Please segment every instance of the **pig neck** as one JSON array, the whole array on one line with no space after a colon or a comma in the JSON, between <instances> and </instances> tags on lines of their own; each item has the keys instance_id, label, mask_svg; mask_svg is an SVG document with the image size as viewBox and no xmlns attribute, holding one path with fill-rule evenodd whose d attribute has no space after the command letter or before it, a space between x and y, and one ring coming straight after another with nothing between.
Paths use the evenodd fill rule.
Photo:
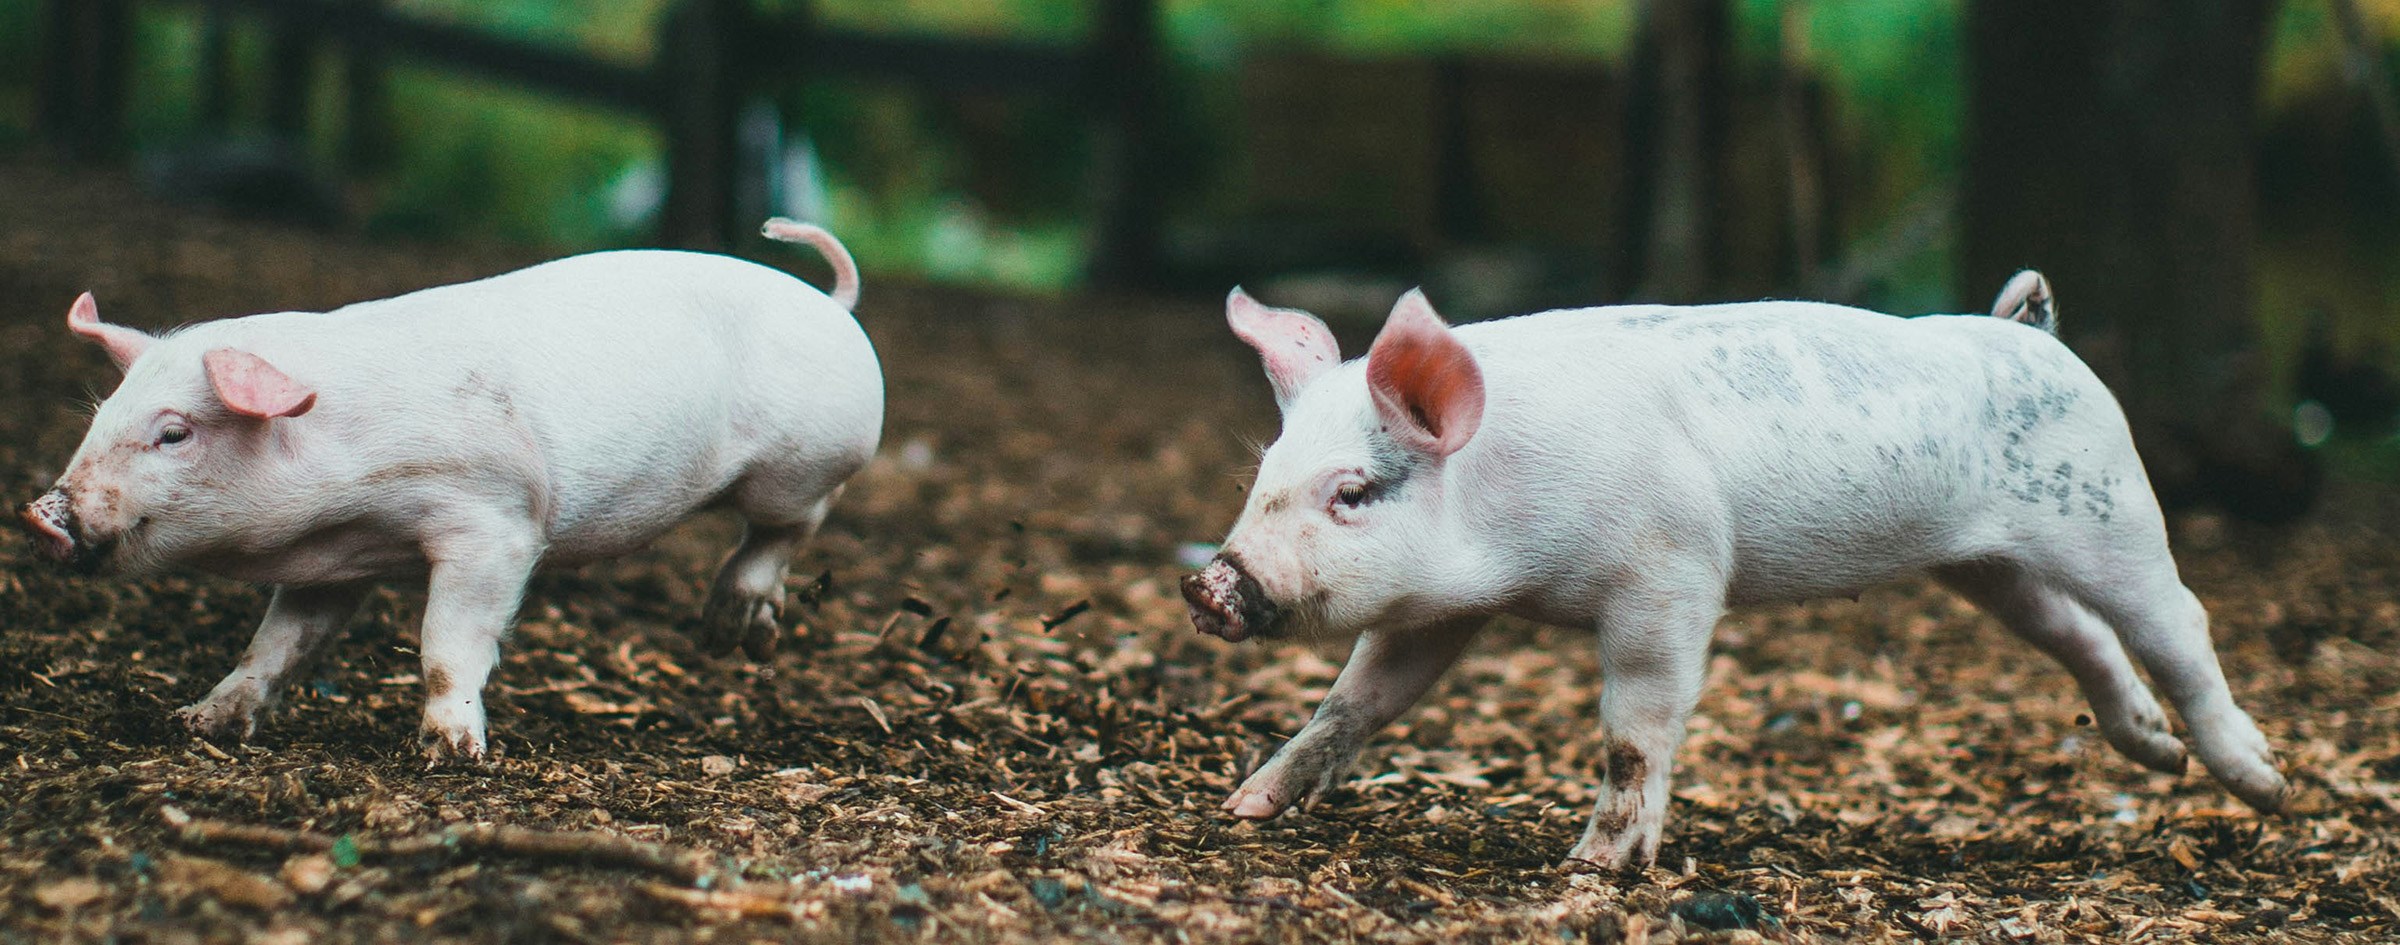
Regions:
<instances>
[{"instance_id":1,"label":"pig neck","mask_svg":"<svg viewBox=\"0 0 2400 945\"><path fill-rule=\"evenodd\" d=\"M1525 566L1535 561L1490 539L1523 532L1527 523L1517 503L1502 501L1488 486L1488 475L1467 462L1443 462L1434 475L1424 477L1428 493L1419 500L1431 505L1430 527L1417 543L1419 587L1393 614L1409 624L1429 624L1466 615L1515 614L1536 602L1543 590L1542 574Z\"/></svg>"},{"instance_id":2,"label":"pig neck","mask_svg":"<svg viewBox=\"0 0 2400 945\"><path fill-rule=\"evenodd\" d=\"M1622 564L1621 556L1595 541L1598 531L1590 521L1580 529L1558 519L1598 518L1607 511L1575 501L1589 491L1536 456L1507 448L1503 437L1495 436L1453 457L1435 480L1443 491L1436 536L1428 542L1442 549L1427 553L1427 571L1458 612L1508 616L1556 626L1587 626L1604 592L1601 586L1612 563Z\"/></svg>"}]
</instances>

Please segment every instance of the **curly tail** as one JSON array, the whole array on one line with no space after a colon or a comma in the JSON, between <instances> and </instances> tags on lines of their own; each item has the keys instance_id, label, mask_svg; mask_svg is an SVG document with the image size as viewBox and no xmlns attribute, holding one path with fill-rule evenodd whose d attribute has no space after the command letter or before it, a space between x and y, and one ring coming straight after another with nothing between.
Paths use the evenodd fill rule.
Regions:
<instances>
[{"instance_id":1,"label":"curly tail","mask_svg":"<svg viewBox=\"0 0 2400 945\"><path fill-rule=\"evenodd\" d=\"M2047 280L2037 271L2028 269L2019 272L2011 279L2000 293L1991 312L1992 317L2020 322L2042 330L2053 335L2057 334L2057 315L2054 296Z\"/></svg>"},{"instance_id":2,"label":"curly tail","mask_svg":"<svg viewBox=\"0 0 2400 945\"><path fill-rule=\"evenodd\" d=\"M826 258L834 272L835 286L828 296L845 311L854 311L859 297L859 275L855 262L841 242L828 231L820 227L780 217L768 219L762 227L762 235L775 241L807 244L819 250Z\"/></svg>"}]
</instances>

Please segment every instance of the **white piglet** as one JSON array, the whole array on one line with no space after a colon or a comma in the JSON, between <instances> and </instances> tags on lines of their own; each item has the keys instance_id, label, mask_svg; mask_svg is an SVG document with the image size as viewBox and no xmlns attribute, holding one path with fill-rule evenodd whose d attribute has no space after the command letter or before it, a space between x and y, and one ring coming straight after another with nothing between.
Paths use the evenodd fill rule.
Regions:
<instances>
[{"instance_id":1,"label":"white piglet","mask_svg":"<svg viewBox=\"0 0 2400 945\"><path fill-rule=\"evenodd\" d=\"M832 296L768 267L714 254L644 250L581 255L486 279L315 313L273 313L201 323L157 336L100 321L90 294L75 301L68 327L104 346L124 374L53 489L26 506L21 517L47 554L91 571L138 575L179 564L274 587L272 601L238 668L178 718L201 735L244 737L380 578L422 577L429 587L420 640L426 698L421 735L432 758L480 759L487 750L482 692L533 569L608 557L640 547L704 506L731 506L745 521L743 541L721 568L701 622L704 645L763 656L777 639L789 559L818 526L846 480L866 464L879 441L884 393L877 356L849 310L857 298L857 270L843 246L823 229L773 220L765 234L821 249L837 273Z\"/></svg>"},{"instance_id":2,"label":"white piglet","mask_svg":"<svg viewBox=\"0 0 2400 945\"><path fill-rule=\"evenodd\" d=\"M1360 634L1350 659L1307 725L1225 802L1241 818L1266 818L1334 786L1365 740L1412 706L1494 614L1598 631L1603 784L1595 811L1569 858L1617 868L1657 857L1674 755L1700 693L1712 631L1727 607L1840 595L1912 574L1930 574L2063 663L2080 684L2109 742L2134 761L2179 773L2186 751L2134 667L2137 659L2175 705L2207 770L2253 808L2276 810L2286 789L2267 741L2227 691L2201 605L2179 580L2159 508L2114 397L2054 335L2050 287L2029 271L2009 283L1992 315L1899 318L1835 305L1785 301L1691 307L1645 305L1547 312L1451 329L1416 291L1400 299L1364 360L1342 363L1326 326L1304 312L1263 307L1236 289L1228 303L1231 328L1262 356L1283 420L1221 554L1182 587L1196 628L1231 641L1296 631Z\"/></svg>"}]
</instances>

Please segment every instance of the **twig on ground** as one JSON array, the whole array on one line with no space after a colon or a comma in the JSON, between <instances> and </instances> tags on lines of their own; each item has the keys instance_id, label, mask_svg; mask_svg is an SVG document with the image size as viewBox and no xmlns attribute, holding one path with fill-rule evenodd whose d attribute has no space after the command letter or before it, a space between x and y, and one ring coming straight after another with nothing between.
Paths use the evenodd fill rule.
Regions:
<instances>
[{"instance_id":1,"label":"twig on ground","mask_svg":"<svg viewBox=\"0 0 2400 945\"><path fill-rule=\"evenodd\" d=\"M467 824L419 835L395 838L351 837L359 859L405 858L452 851L629 868L669 877L688 885L697 885L712 872L705 854L650 843L598 831L550 831L503 825ZM288 853L332 851L340 839L325 833L219 821L194 817L172 806L161 807L162 818L184 844L191 846L247 846Z\"/></svg>"},{"instance_id":2,"label":"twig on ground","mask_svg":"<svg viewBox=\"0 0 2400 945\"><path fill-rule=\"evenodd\" d=\"M742 918L777 918L793 921L801 921L822 912L824 908L822 902L804 902L737 890L705 890L676 887L658 883L641 883L638 888L645 894L655 899L684 906L697 911L719 911L731 913Z\"/></svg>"}]
</instances>

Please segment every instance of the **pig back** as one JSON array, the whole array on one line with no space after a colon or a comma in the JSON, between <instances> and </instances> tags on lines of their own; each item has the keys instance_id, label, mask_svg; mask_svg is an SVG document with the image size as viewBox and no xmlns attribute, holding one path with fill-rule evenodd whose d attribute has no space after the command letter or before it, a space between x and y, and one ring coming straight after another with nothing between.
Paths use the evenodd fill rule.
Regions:
<instances>
[{"instance_id":1,"label":"pig back","mask_svg":"<svg viewBox=\"0 0 2400 945\"><path fill-rule=\"evenodd\" d=\"M1483 366L1491 399L1482 436L1494 438L1490 476L1537 480L1587 533L1575 546L1680 551L1714 558L1728 573L1734 603L1844 594L1943 561L1985 555L2047 518L2094 516L2148 493L2114 399L2073 353L2041 331L1983 316L1899 317L1817 303L1772 302L1700 307L1641 306L1556 312L1459 329Z\"/></svg>"},{"instance_id":2,"label":"pig back","mask_svg":"<svg viewBox=\"0 0 2400 945\"><path fill-rule=\"evenodd\" d=\"M824 479L828 491L866 462L881 424L882 385L873 350L854 319L816 290L784 273L728 257L668 251L619 251L573 257L483 280L348 307L310 321L315 347L339 352L323 404L367 411L386 433L387 452L449 454L444 463L393 454L387 462L414 468L471 468L478 476L523 479L555 560L600 557L637 547L721 494L764 456Z\"/></svg>"}]
</instances>

